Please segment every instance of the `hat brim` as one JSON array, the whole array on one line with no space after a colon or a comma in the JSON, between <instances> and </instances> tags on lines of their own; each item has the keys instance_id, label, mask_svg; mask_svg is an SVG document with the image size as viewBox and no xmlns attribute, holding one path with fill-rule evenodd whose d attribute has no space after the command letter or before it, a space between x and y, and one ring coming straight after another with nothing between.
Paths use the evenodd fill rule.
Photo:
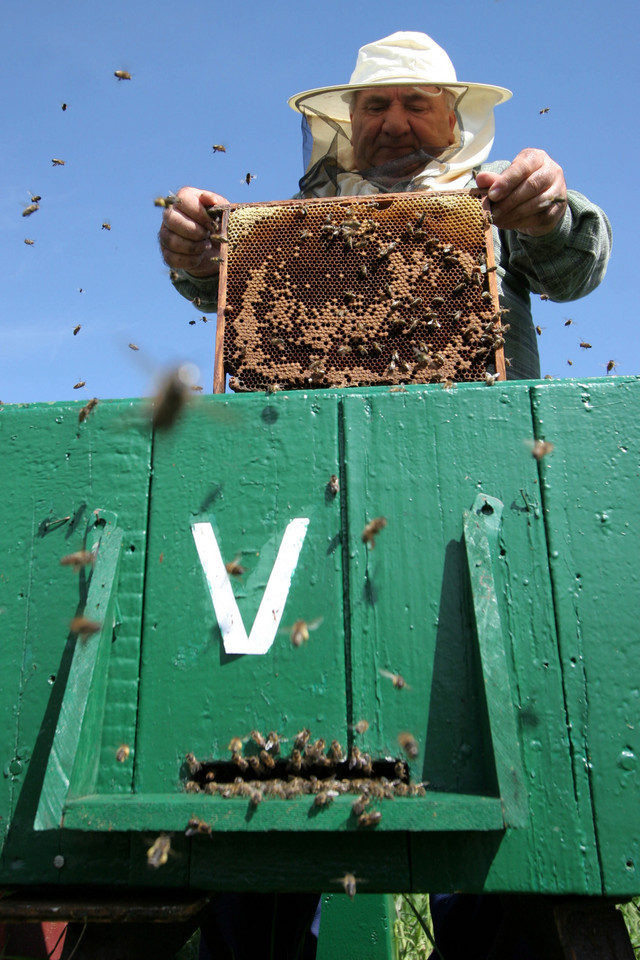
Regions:
<instances>
[{"instance_id":1,"label":"hat brim","mask_svg":"<svg viewBox=\"0 0 640 960\"><path fill-rule=\"evenodd\" d=\"M301 92L288 99L289 106L294 110L303 114L307 113L306 107L310 108L309 112L315 114L319 113L341 123L350 122L349 96L359 90L395 86L440 86L452 91L460 90L460 94L472 89L481 95L483 91L493 107L511 98L512 92L506 88L485 84L444 81L443 82L389 77L384 82L360 84L348 84L314 89Z\"/></svg>"}]
</instances>

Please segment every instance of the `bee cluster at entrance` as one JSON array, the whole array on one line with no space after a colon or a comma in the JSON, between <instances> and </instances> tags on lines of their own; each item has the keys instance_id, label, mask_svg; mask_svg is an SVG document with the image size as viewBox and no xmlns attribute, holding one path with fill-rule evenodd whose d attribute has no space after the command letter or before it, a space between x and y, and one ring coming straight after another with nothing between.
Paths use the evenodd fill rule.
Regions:
<instances>
[{"instance_id":1,"label":"bee cluster at entrance","mask_svg":"<svg viewBox=\"0 0 640 960\"><path fill-rule=\"evenodd\" d=\"M502 317L495 284L490 216L480 195L469 190L432 194L400 194L231 206L228 217L226 253L226 287L222 310L224 329L224 365L234 390L283 389L483 380L504 344Z\"/></svg>"},{"instance_id":2,"label":"bee cluster at entrance","mask_svg":"<svg viewBox=\"0 0 640 960\"><path fill-rule=\"evenodd\" d=\"M348 794L354 795L352 813L359 827L374 827L381 821L382 813L372 807L377 800L426 795L426 784L412 782L409 764L402 758L374 759L353 744L346 754L337 740L332 740L328 747L324 738L313 741L309 729L298 732L287 756L281 752L282 739L273 731L265 737L258 731L252 731L248 739L233 738L229 744L230 758L224 761L199 761L192 752L186 755L183 770L185 777L185 790L189 793L202 793L227 799L244 797L253 808L268 798L288 800L304 796L312 797L312 806L321 808L331 804L336 797ZM413 743L403 746L410 760L417 756L417 744Z\"/></svg>"}]
</instances>

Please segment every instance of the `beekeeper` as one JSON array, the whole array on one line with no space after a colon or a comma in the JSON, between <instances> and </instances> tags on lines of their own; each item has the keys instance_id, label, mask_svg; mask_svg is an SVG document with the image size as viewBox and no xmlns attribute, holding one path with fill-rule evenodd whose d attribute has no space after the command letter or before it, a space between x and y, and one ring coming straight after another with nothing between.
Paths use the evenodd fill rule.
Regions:
<instances>
[{"instance_id":1,"label":"beekeeper","mask_svg":"<svg viewBox=\"0 0 640 960\"><path fill-rule=\"evenodd\" d=\"M541 294L554 301L576 300L592 291L604 277L611 248L611 229L605 214L580 193L567 189L562 168L541 149L525 148L511 161L487 162L494 138L494 108L512 96L503 87L458 81L453 64L444 50L425 33L401 31L362 47L349 83L302 92L289 99L290 106L302 115L306 168L300 183L299 198L477 187L486 192L491 202L494 246L501 306L509 310L505 350L508 379L528 379L540 377L537 339L531 313L530 294ZM206 312L216 310L219 248L209 239L209 219L202 205L227 201L211 192L185 186L178 194L180 201L165 212L159 236L164 259L177 272L172 278L178 290Z\"/></svg>"}]
</instances>

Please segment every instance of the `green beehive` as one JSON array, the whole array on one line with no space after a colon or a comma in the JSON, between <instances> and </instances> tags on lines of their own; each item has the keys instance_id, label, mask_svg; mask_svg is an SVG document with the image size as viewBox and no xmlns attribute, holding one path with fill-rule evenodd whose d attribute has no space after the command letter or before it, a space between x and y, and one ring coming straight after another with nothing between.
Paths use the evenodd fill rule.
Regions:
<instances>
[{"instance_id":1,"label":"green beehive","mask_svg":"<svg viewBox=\"0 0 640 960\"><path fill-rule=\"evenodd\" d=\"M186 410L172 429L153 432L142 401L105 401L79 424L79 404L41 404L1 408L3 487L1 574L3 750L1 883L11 886L93 884L209 890L339 890L335 880L348 871L367 881L366 892L448 890L625 896L639 894L638 801L638 508L640 382L632 377L584 382L438 385L206 397ZM229 744L238 737L243 758L260 753L250 731L278 731L277 773L285 783L297 733L307 728L318 739L371 756L373 781L395 780L399 761L412 794L374 797L366 809L382 814L367 826L352 809L353 792L316 803L316 793L252 798L188 791L190 753L222 782L233 763ZM80 549L94 550L95 564L75 571L59 559ZM172 847L155 870L146 854L165 833ZM75 615L93 620L100 628L86 635L68 626ZM530 455L536 437L555 445L541 460ZM368 523L386 518L373 543L362 541ZM208 825L204 835L184 836L192 817ZM239 577L219 573L231 561L245 569ZM307 640L291 631L299 620L310 626ZM334 773L354 778L348 759Z\"/></svg>"}]
</instances>

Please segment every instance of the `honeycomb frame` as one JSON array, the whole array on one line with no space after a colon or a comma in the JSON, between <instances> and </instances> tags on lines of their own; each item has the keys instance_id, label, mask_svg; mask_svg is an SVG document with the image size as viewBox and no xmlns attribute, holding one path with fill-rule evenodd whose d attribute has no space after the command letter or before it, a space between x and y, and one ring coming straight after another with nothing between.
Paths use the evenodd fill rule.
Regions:
<instances>
[{"instance_id":1,"label":"honeycomb frame","mask_svg":"<svg viewBox=\"0 0 640 960\"><path fill-rule=\"evenodd\" d=\"M224 392L227 373L233 391L322 388L484 380L492 367L501 379L505 379L502 314L499 307L488 200L475 190L233 204L218 210L219 222L215 227L225 238L220 273L214 392Z\"/></svg>"}]
</instances>

